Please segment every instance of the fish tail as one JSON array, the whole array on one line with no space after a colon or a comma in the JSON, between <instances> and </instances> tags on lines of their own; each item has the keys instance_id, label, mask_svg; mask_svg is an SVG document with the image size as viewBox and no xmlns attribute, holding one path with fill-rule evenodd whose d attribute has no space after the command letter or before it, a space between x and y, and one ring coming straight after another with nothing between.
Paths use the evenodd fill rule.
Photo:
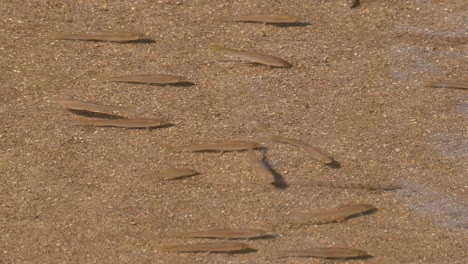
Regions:
<instances>
[{"instance_id":1,"label":"fish tail","mask_svg":"<svg viewBox=\"0 0 468 264\"><path fill-rule=\"evenodd\" d=\"M171 238L181 238L185 237L183 233L179 232L174 232L166 234L166 237Z\"/></svg>"},{"instance_id":2,"label":"fish tail","mask_svg":"<svg viewBox=\"0 0 468 264\"><path fill-rule=\"evenodd\" d=\"M228 49L221 46L213 44L209 44L209 48L215 51L225 51Z\"/></svg>"},{"instance_id":3,"label":"fish tail","mask_svg":"<svg viewBox=\"0 0 468 264\"><path fill-rule=\"evenodd\" d=\"M97 77L97 80L103 82L114 82L118 80L120 78L118 77L114 77L104 76L100 76L102 77Z\"/></svg>"},{"instance_id":4,"label":"fish tail","mask_svg":"<svg viewBox=\"0 0 468 264\"><path fill-rule=\"evenodd\" d=\"M185 146L168 146L168 150L169 149L173 151L179 152L183 152L185 150Z\"/></svg>"},{"instance_id":5,"label":"fish tail","mask_svg":"<svg viewBox=\"0 0 468 264\"><path fill-rule=\"evenodd\" d=\"M72 36L70 34L64 33L54 33L56 34L52 34L52 38L58 40L63 40L68 39Z\"/></svg>"},{"instance_id":6,"label":"fish tail","mask_svg":"<svg viewBox=\"0 0 468 264\"><path fill-rule=\"evenodd\" d=\"M217 16L219 17L215 17L215 21L228 22L232 20L231 16Z\"/></svg>"}]
</instances>

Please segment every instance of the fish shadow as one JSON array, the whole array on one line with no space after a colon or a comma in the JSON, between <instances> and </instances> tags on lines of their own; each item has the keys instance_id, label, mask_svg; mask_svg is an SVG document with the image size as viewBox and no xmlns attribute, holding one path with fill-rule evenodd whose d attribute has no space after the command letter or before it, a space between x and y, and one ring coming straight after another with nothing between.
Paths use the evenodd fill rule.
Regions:
<instances>
[{"instance_id":1,"label":"fish shadow","mask_svg":"<svg viewBox=\"0 0 468 264\"><path fill-rule=\"evenodd\" d=\"M267 240L274 239L278 237L278 235L274 234L270 234L266 235L257 237L249 238L235 238L229 240L243 241L260 240Z\"/></svg>"},{"instance_id":2,"label":"fish shadow","mask_svg":"<svg viewBox=\"0 0 468 264\"><path fill-rule=\"evenodd\" d=\"M254 150L258 150L262 152L264 154L270 149L265 146L258 146L260 147L255 147ZM264 160L263 158L262 160Z\"/></svg>"},{"instance_id":3,"label":"fish shadow","mask_svg":"<svg viewBox=\"0 0 468 264\"><path fill-rule=\"evenodd\" d=\"M128 127L124 129L131 130L150 130L148 131L157 130L163 128L172 127L170 126L175 126L175 125L171 123L169 123L165 124L156 126L146 127Z\"/></svg>"},{"instance_id":4,"label":"fish shadow","mask_svg":"<svg viewBox=\"0 0 468 264\"><path fill-rule=\"evenodd\" d=\"M156 42L155 40L149 39L132 40L124 41L111 41L107 40L87 39L64 39L68 41L87 42L94 42L99 43L110 42L118 44L151 44Z\"/></svg>"},{"instance_id":5,"label":"fish shadow","mask_svg":"<svg viewBox=\"0 0 468 264\"><path fill-rule=\"evenodd\" d=\"M374 213L378 211L378 210L379 209L375 208L373 209L372 209L368 211L353 215L346 218L346 221L351 219L363 216L369 215Z\"/></svg>"},{"instance_id":6,"label":"fish shadow","mask_svg":"<svg viewBox=\"0 0 468 264\"><path fill-rule=\"evenodd\" d=\"M152 39L139 39L141 40L132 41L122 42L120 43L126 44L130 43L141 44L151 44L156 43L156 41Z\"/></svg>"},{"instance_id":7,"label":"fish shadow","mask_svg":"<svg viewBox=\"0 0 468 264\"><path fill-rule=\"evenodd\" d=\"M401 185L391 185L389 186L388 186L380 190L373 190L376 191L396 191L401 189L404 187Z\"/></svg>"},{"instance_id":8,"label":"fish shadow","mask_svg":"<svg viewBox=\"0 0 468 264\"><path fill-rule=\"evenodd\" d=\"M229 253L230 255L237 254L243 254L254 253L258 252L258 250L253 248L245 248L247 249L237 250L239 251L234 251ZM220 253L222 253L221 251Z\"/></svg>"},{"instance_id":9,"label":"fish shadow","mask_svg":"<svg viewBox=\"0 0 468 264\"><path fill-rule=\"evenodd\" d=\"M270 234L268 235L267 235L260 237L248 239L251 240L267 240L274 239L278 237L278 235Z\"/></svg>"},{"instance_id":10,"label":"fish shadow","mask_svg":"<svg viewBox=\"0 0 468 264\"><path fill-rule=\"evenodd\" d=\"M168 84L172 86L186 87L195 85L195 83L187 81L188 82L183 82L172 84Z\"/></svg>"},{"instance_id":11,"label":"fish shadow","mask_svg":"<svg viewBox=\"0 0 468 264\"><path fill-rule=\"evenodd\" d=\"M359 8L361 5L360 1L354 1L350 6L350 8Z\"/></svg>"},{"instance_id":12,"label":"fish shadow","mask_svg":"<svg viewBox=\"0 0 468 264\"><path fill-rule=\"evenodd\" d=\"M110 119L122 119L125 117L118 115L113 114L99 113L85 110L67 109L70 112L77 115L93 118Z\"/></svg>"},{"instance_id":13,"label":"fish shadow","mask_svg":"<svg viewBox=\"0 0 468 264\"><path fill-rule=\"evenodd\" d=\"M187 81L188 82L171 83L165 84L149 83L131 82L120 82L123 83L128 83L137 85L156 86L171 86L182 87L186 87L195 85L195 83Z\"/></svg>"},{"instance_id":14,"label":"fish shadow","mask_svg":"<svg viewBox=\"0 0 468 264\"><path fill-rule=\"evenodd\" d=\"M277 66L269 65L257 62L243 61L240 62L243 63L249 66L254 67L267 67L273 69L279 69L288 68L292 68L294 65L291 64L290 66Z\"/></svg>"},{"instance_id":15,"label":"fish shadow","mask_svg":"<svg viewBox=\"0 0 468 264\"><path fill-rule=\"evenodd\" d=\"M335 258L331 257L327 259L334 260L338 260L342 261L351 260L364 260L369 259L375 257L369 254L367 255L353 257L349 257L341 258L339 257Z\"/></svg>"},{"instance_id":16,"label":"fish shadow","mask_svg":"<svg viewBox=\"0 0 468 264\"><path fill-rule=\"evenodd\" d=\"M262 161L265 165L271 172L274 178L272 183L271 183L275 188L283 190L287 189L289 186L282 175L272 168L271 164L264 158L263 157Z\"/></svg>"},{"instance_id":17,"label":"fish shadow","mask_svg":"<svg viewBox=\"0 0 468 264\"><path fill-rule=\"evenodd\" d=\"M354 258L355 259L363 259L361 260L369 259L375 257L373 255L367 254L367 255Z\"/></svg>"},{"instance_id":18,"label":"fish shadow","mask_svg":"<svg viewBox=\"0 0 468 264\"><path fill-rule=\"evenodd\" d=\"M328 164L325 164L331 168L337 169L342 167L340 162L339 162L335 160L332 160L334 161Z\"/></svg>"},{"instance_id":19,"label":"fish shadow","mask_svg":"<svg viewBox=\"0 0 468 264\"><path fill-rule=\"evenodd\" d=\"M297 22L295 23L279 23L271 24L276 27L280 27L284 28L287 27L305 27L310 26L313 24L309 22Z\"/></svg>"},{"instance_id":20,"label":"fish shadow","mask_svg":"<svg viewBox=\"0 0 468 264\"><path fill-rule=\"evenodd\" d=\"M447 89L462 90L467 90L467 88L459 87L436 87L430 86L430 88L437 89Z\"/></svg>"},{"instance_id":21,"label":"fish shadow","mask_svg":"<svg viewBox=\"0 0 468 264\"><path fill-rule=\"evenodd\" d=\"M242 63L244 63L250 66L257 67L268 67L274 69L285 69L294 67L295 66L291 64L283 66L277 66L264 64L259 62L250 61L246 61Z\"/></svg>"},{"instance_id":22,"label":"fish shadow","mask_svg":"<svg viewBox=\"0 0 468 264\"><path fill-rule=\"evenodd\" d=\"M150 127L144 128L134 128L136 129L140 129L155 130L159 129L164 128L175 126L175 125L171 123L168 123L163 125Z\"/></svg>"}]
</instances>

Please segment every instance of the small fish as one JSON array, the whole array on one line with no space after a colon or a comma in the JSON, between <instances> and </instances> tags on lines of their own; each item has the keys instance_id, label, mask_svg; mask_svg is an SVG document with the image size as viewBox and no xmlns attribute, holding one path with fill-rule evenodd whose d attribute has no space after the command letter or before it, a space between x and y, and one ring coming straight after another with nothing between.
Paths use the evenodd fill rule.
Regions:
<instances>
[{"instance_id":1,"label":"small fish","mask_svg":"<svg viewBox=\"0 0 468 264\"><path fill-rule=\"evenodd\" d=\"M196 171L191 169L185 168L172 168L174 169L170 169L162 171L156 174L155 177L161 180L165 180L166 181L183 179L189 177L194 176L199 174L200 173Z\"/></svg>"},{"instance_id":2,"label":"small fish","mask_svg":"<svg viewBox=\"0 0 468 264\"><path fill-rule=\"evenodd\" d=\"M96 120L95 119L89 120L80 120L80 124L85 126L108 127L134 128L151 128L164 126L169 124L162 119L144 118L122 118L124 119Z\"/></svg>"},{"instance_id":3,"label":"small fish","mask_svg":"<svg viewBox=\"0 0 468 264\"><path fill-rule=\"evenodd\" d=\"M388 191L398 189L402 188L401 187L400 185L384 184L374 183L345 183L323 182L314 182L313 185L324 187L336 188L349 189L356 189L377 190L383 190Z\"/></svg>"},{"instance_id":4,"label":"small fish","mask_svg":"<svg viewBox=\"0 0 468 264\"><path fill-rule=\"evenodd\" d=\"M436 88L446 88L463 89L468 89L468 82L464 82L460 81L461 82L454 81L456 82L443 81L439 81L441 82L431 82L427 84L426 85L426 86Z\"/></svg>"},{"instance_id":5,"label":"small fish","mask_svg":"<svg viewBox=\"0 0 468 264\"><path fill-rule=\"evenodd\" d=\"M283 137L281 136L273 136L272 135L271 140L278 142L292 145L298 147L307 152L315 159L325 164L330 164L334 162L334 160L327 154L321 150L316 148L305 142L297 139Z\"/></svg>"},{"instance_id":6,"label":"small fish","mask_svg":"<svg viewBox=\"0 0 468 264\"><path fill-rule=\"evenodd\" d=\"M359 249L349 248L309 248L311 249L295 250L280 250L277 254L278 258L293 257L311 257L331 259L338 258L358 258L371 257L368 253L364 251Z\"/></svg>"},{"instance_id":7,"label":"small fish","mask_svg":"<svg viewBox=\"0 0 468 264\"><path fill-rule=\"evenodd\" d=\"M101 41L122 42L140 41L146 39L146 35L141 33L131 32L91 32L89 33L61 33L56 35L56 39L63 40L72 40L95 41Z\"/></svg>"},{"instance_id":8,"label":"small fish","mask_svg":"<svg viewBox=\"0 0 468 264\"><path fill-rule=\"evenodd\" d=\"M67 109L83 111L102 113L108 112L125 111L129 111L130 109L129 108L116 106L102 105L90 102L75 100L68 100L62 99L64 100L56 100L55 102L63 107Z\"/></svg>"},{"instance_id":9,"label":"small fish","mask_svg":"<svg viewBox=\"0 0 468 264\"><path fill-rule=\"evenodd\" d=\"M355 216L368 212L372 211L377 209L375 207L369 204L361 203L351 203L342 206L330 209L324 210L303 216L302 215L295 224L302 225L315 225L331 223L336 222L343 222Z\"/></svg>"},{"instance_id":10,"label":"small fish","mask_svg":"<svg viewBox=\"0 0 468 264\"><path fill-rule=\"evenodd\" d=\"M276 24L299 23L301 22L300 19L294 16L286 15L269 14L267 15L237 15L225 16L219 17L219 20L223 21L232 22L240 22L257 23Z\"/></svg>"},{"instance_id":11,"label":"small fish","mask_svg":"<svg viewBox=\"0 0 468 264\"><path fill-rule=\"evenodd\" d=\"M162 85L190 83L185 77L181 76L165 74L148 74L144 75L123 76L117 77L109 77L103 78L104 81L115 82L135 83L152 84Z\"/></svg>"},{"instance_id":12,"label":"small fish","mask_svg":"<svg viewBox=\"0 0 468 264\"><path fill-rule=\"evenodd\" d=\"M267 65L273 67L279 67L288 68L294 66L286 61L280 58L274 56L268 55L262 53L251 51L236 50L223 47L215 45L210 45L210 48L215 51L222 53L229 56L254 63Z\"/></svg>"},{"instance_id":13,"label":"small fish","mask_svg":"<svg viewBox=\"0 0 468 264\"><path fill-rule=\"evenodd\" d=\"M250 149L260 148L261 146L259 143L251 141L238 140L216 143L199 144L184 146L176 146L171 148L178 151L199 152L208 152L217 151L221 152L236 151L244 151Z\"/></svg>"},{"instance_id":14,"label":"small fish","mask_svg":"<svg viewBox=\"0 0 468 264\"><path fill-rule=\"evenodd\" d=\"M272 184L275 184L275 176L271 169L267 166L263 160L263 159L258 158L252 149L248 150L248 155L250 159L252 166L254 169L257 175L264 180Z\"/></svg>"},{"instance_id":15,"label":"small fish","mask_svg":"<svg viewBox=\"0 0 468 264\"><path fill-rule=\"evenodd\" d=\"M181 233L176 233L171 235L173 237L198 238L203 238L226 239L248 239L265 237L270 235L265 231L261 229L247 228L237 228L235 229L218 229L202 231L187 232Z\"/></svg>"},{"instance_id":16,"label":"small fish","mask_svg":"<svg viewBox=\"0 0 468 264\"><path fill-rule=\"evenodd\" d=\"M213 243L202 243L198 244L182 245L170 246L162 248L162 251L173 252L184 252L195 253L199 252L222 253L232 253L245 251L254 250L248 245L244 243L228 242L217 242Z\"/></svg>"}]
</instances>

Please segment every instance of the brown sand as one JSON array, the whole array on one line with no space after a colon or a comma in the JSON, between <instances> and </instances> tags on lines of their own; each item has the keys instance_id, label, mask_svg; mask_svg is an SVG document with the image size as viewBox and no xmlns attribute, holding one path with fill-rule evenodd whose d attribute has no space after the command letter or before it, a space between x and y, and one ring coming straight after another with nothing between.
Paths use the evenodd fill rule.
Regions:
<instances>
[{"instance_id":1,"label":"brown sand","mask_svg":"<svg viewBox=\"0 0 468 264\"><path fill-rule=\"evenodd\" d=\"M0 262L9 263L286 263L319 263L323 260L277 259L273 255L277 250L335 246L361 248L375 257L352 263L466 263L468 235L468 182L467 92L463 90L427 88L423 83L436 79L466 81L467 63L466 0L362 0L360 8L350 9L347 0L299 0L277 1L246 0L226 1L203 0L117 1L91 0L76 1L0 0L0 123ZM188 243L204 243L202 239L166 238L166 233L229 227L259 227L280 235L274 239L248 241L258 252L234 255L171 253L160 252L159 247ZM57 107L52 100L67 98L138 108L143 114L138 117L164 117L176 126L151 130L82 127L75 124L79 117ZM235 138L250 139L267 145L266 160L287 181L288 187L281 189L267 185L255 175L245 152L217 153L175 153L168 146L218 141ZM367 202L380 209L375 213L337 224L291 228L285 223L293 213L331 207L350 202ZM119 31L129 30L147 33L154 43L127 43L60 41L51 38L56 32ZM210 43L239 49L259 51L280 57L295 65L291 69L272 68L230 61L209 50ZM216 22L216 15L278 13L297 15L312 23L308 26L278 27L272 25ZM185 76L196 84L192 86L155 86L99 82L99 77L136 74L165 73ZM341 164L340 168L326 166L314 160L297 148L269 141L271 134L302 139L328 152ZM392 182L402 185L403 189L386 192L335 189L309 185L314 180L337 182ZM169 167L189 167L201 172L200 176L180 181L161 183L143 176Z\"/></svg>"}]
</instances>

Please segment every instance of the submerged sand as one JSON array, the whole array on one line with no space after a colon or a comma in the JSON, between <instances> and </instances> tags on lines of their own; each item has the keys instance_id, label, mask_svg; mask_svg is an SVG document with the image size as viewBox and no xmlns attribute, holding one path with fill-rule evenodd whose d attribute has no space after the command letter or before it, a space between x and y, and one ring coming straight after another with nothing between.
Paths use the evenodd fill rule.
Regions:
<instances>
[{"instance_id":1,"label":"submerged sand","mask_svg":"<svg viewBox=\"0 0 468 264\"><path fill-rule=\"evenodd\" d=\"M347 0L317 1L304 0L270 1L250 0L228 1L193 0L187 1L26 1L0 2L0 135L0 263L286 263L323 263L318 259L277 259L274 254L281 249L303 249L313 247L350 247L362 249L375 257L350 261L354 263L466 263L468 235L468 121L467 90L424 87L426 82L439 80L466 81L467 61L466 4L463 0L363 1L359 8L351 9ZM203 239L168 238L167 233L230 227L257 227L279 235L272 239L252 240L245 243L259 251L242 254L198 254L161 252L160 247L191 243L211 242ZM53 104L56 99L76 99L138 109L139 117L163 117L175 125L147 131L77 126L79 117ZM173 152L170 146L249 138L266 146L265 159L288 185L277 189L255 174L246 152L204 153ZM378 208L376 212L341 223L295 227L288 224L291 215L334 207L351 202L369 203ZM52 35L64 32L111 31L142 31L155 42L131 43L92 42L55 40ZM295 66L287 69L253 65L227 59L209 49L209 44L262 52L283 58ZM186 76L195 86L158 86L101 82L100 77L163 73ZM285 27L261 24L218 22L216 16L235 14L269 14L295 14L311 24ZM326 166L295 147L270 141L271 135L281 135L303 140L327 152L338 162L340 166ZM313 181L343 183L350 182L395 183L403 188L391 191L373 191L314 186ZM201 174L179 181L161 182L147 175L175 167L192 168Z\"/></svg>"}]
</instances>

